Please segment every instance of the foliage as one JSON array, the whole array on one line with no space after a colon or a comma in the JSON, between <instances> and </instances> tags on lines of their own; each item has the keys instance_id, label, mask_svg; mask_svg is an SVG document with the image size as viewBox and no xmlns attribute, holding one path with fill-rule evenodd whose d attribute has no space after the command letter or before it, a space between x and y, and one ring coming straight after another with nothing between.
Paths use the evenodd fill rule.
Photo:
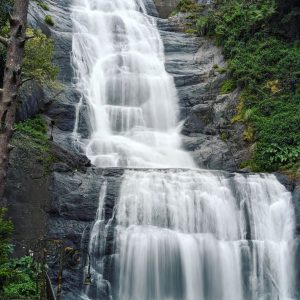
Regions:
<instances>
[{"instance_id":1,"label":"foliage","mask_svg":"<svg viewBox=\"0 0 300 300\"><path fill-rule=\"evenodd\" d=\"M255 151L251 161L251 166L258 171L272 171L287 167L300 161L300 54L299 41L282 39L281 26L274 25L273 17L277 20L280 13L281 0L256 0L251 2L244 0L230 0L228 1L216 1L216 7L205 16L200 17L197 23L199 34L213 36L218 44L223 46L224 53L229 62L228 67L230 79L224 82L221 88L221 93L226 93L231 91L238 85L242 90L236 116L231 121L241 121L245 123L244 140L256 143Z\"/></svg>"},{"instance_id":2,"label":"foliage","mask_svg":"<svg viewBox=\"0 0 300 300\"><path fill-rule=\"evenodd\" d=\"M181 12L190 13L194 12L195 13L201 11L203 8L204 7L198 4L193 0L180 0L176 8L175 13Z\"/></svg>"},{"instance_id":3,"label":"foliage","mask_svg":"<svg viewBox=\"0 0 300 300\"><path fill-rule=\"evenodd\" d=\"M3 299L9 299L13 298L16 299L22 299L26 297L33 299L38 299L39 289L37 282L38 278L37 277L37 267L30 256L25 256L18 259L10 259L8 263L4 267L7 271L5 284L3 288Z\"/></svg>"},{"instance_id":4,"label":"foliage","mask_svg":"<svg viewBox=\"0 0 300 300\"><path fill-rule=\"evenodd\" d=\"M46 172L55 160L52 154L51 149L51 143L47 135L47 124L44 119L38 116L31 119L15 124L16 132L14 136L14 144L24 150L32 154L34 154L37 161L43 164Z\"/></svg>"},{"instance_id":5,"label":"foliage","mask_svg":"<svg viewBox=\"0 0 300 300\"><path fill-rule=\"evenodd\" d=\"M52 63L52 59L54 46L53 40L50 39L39 30L34 30L29 28L27 31L27 36L33 36L33 38L27 41L25 48L25 55L23 63L23 78L31 78L43 84L47 84L51 83L53 84L57 76L59 70L57 66Z\"/></svg>"},{"instance_id":6,"label":"foliage","mask_svg":"<svg viewBox=\"0 0 300 300\"><path fill-rule=\"evenodd\" d=\"M236 87L236 82L234 80L230 79L229 79L225 81L224 81L221 87L221 94L227 94L233 91Z\"/></svg>"},{"instance_id":7,"label":"foliage","mask_svg":"<svg viewBox=\"0 0 300 300\"><path fill-rule=\"evenodd\" d=\"M13 230L13 226L11 220L5 220L5 214L6 210L0 207L0 298L5 300L12 298L18 299L26 297L36 298L37 296L36 280L35 275L36 273L32 267L34 266L31 257L24 257L17 259L11 259L12 247L10 243Z\"/></svg>"},{"instance_id":8,"label":"foliage","mask_svg":"<svg viewBox=\"0 0 300 300\"><path fill-rule=\"evenodd\" d=\"M48 139L46 135L47 131L47 125L45 121L39 116L34 118L33 118L16 124L15 127L17 130L25 134L29 135L34 139L38 140L41 142L46 142Z\"/></svg>"},{"instance_id":9,"label":"foliage","mask_svg":"<svg viewBox=\"0 0 300 300\"><path fill-rule=\"evenodd\" d=\"M45 3L41 1L38 1L38 5L43 9L47 11L49 10L49 6Z\"/></svg>"},{"instance_id":10,"label":"foliage","mask_svg":"<svg viewBox=\"0 0 300 300\"><path fill-rule=\"evenodd\" d=\"M7 21L8 19L8 13L13 3L13 1L11 0L1 0L0 3L0 34L2 35L6 35L8 31ZM3 72L1 72L4 68L6 59L6 48L1 44L0 44L0 87L2 87L3 76Z\"/></svg>"},{"instance_id":11,"label":"foliage","mask_svg":"<svg viewBox=\"0 0 300 300\"><path fill-rule=\"evenodd\" d=\"M195 35L193 34L197 34L197 30L196 23L198 17L200 13L204 10L205 6L197 3L195 0L180 0L176 8L171 14L171 15L175 15L179 13L183 13L185 14L184 19L186 20L182 21L182 25L184 25L185 29L185 33Z\"/></svg>"},{"instance_id":12,"label":"foliage","mask_svg":"<svg viewBox=\"0 0 300 300\"><path fill-rule=\"evenodd\" d=\"M13 4L13 0L1 0L0 5L0 28L6 24L8 17L8 13Z\"/></svg>"},{"instance_id":13,"label":"foliage","mask_svg":"<svg viewBox=\"0 0 300 300\"><path fill-rule=\"evenodd\" d=\"M51 26L55 26L53 25L55 24L53 19L52 16L48 15L46 15L45 18L45 23Z\"/></svg>"},{"instance_id":14,"label":"foliage","mask_svg":"<svg viewBox=\"0 0 300 300\"><path fill-rule=\"evenodd\" d=\"M0 208L0 266L1 266L5 263L6 263L11 250L11 248L9 244L11 237L13 229L12 222L9 220L5 220L4 217L6 210L2 208ZM0 288L1 286L1 280L0 282ZM1 270L0 273L1 275Z\"/></svg>"},{"instance_id":15,"label":"foliage","mask_svg":"<svg viewBox=\"0 0 300 300\"><path fill-rule=\"evenodd\" d=\"M52 63L54 44L53 40L41 32L41 30L36 29L28 28L26 32L27 36L31 37L26 43L25 48L25 52L22 69L22 76L23 80L31 80L33 79L42 84L46 84L55 88L57 88L56 80L59 70L57 66ZM6 49L0 46L0 70L3 70L6 57ZM7 24L1 28L1 35L5 36L9 36L9 28Z\"/></svg>"}]
</instances>

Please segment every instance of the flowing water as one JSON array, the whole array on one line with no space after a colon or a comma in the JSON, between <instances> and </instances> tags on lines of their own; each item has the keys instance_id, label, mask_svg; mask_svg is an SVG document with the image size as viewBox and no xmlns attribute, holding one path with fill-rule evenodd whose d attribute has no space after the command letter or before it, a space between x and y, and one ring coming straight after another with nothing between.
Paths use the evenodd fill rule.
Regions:
<instances>
[{"instance_id":1,"label":"flowing water","mask_svg":"<svg viewBox=\"0 0 300 300\"><path fill-rule=\"evenodd\" d=\"M173 78L165 72L163 46L154 19L145 15L145 7L142 1L128 0L77 0L73 12L74 27L73 50L73 60L77 74L78 88L88 105L91 128L91 137L86 141L82 141L87 155L95 166L104 167L128 166L133 167L177 167L181 166L194 167L193 162L189 155L180 149L180 138L178 133L177 114L177 98Z\"/></svg>"},{"instance_id":2,"label":"flowing water","mask_svg":"<svg viewBox=\"0 0 300 300\"><path fill-rule=\"evenodd\" d=\"M293 248L294 216L290 193L281 185L273 175L244 175L213 171L197 170L189 154L180 149L180 127L177 121L178 101L173 79L165 70L163 45L154 19L146 15L143 0L74 0L73 15L74 34L73 41L73 58L78 89L83 94L77 111L85 104L88 108L90 123L90 136L85 139L79 137L81 145L94 165L98 167L128 167L123 176L118 202L115 206L113 216L109 221L105 220L104 208L109 186L104 184L101 190L97 217L91 233L90 248L96 291L85 290L85 299L103 299L103 290L107 289L111 299L122 300L280 300L294 299ZM113 247L108 246L109 236L114 238ZM107 253L108 248L114 253Z\"/></svg>"}]
</instances>

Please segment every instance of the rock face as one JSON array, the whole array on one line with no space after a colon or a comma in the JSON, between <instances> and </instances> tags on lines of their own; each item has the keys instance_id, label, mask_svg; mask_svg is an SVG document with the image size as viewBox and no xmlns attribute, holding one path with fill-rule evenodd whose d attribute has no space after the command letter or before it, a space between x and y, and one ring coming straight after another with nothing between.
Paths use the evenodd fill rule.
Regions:
<instances>
[{"instance_id":1,"label":"rock face","mask_svg":"<svg viewBox=\"0 0 300 300\"><path fill-rule=\"evenodd\" d=\"M181 0L154 0L156 6L159 13L159 16L162 18L167 18L170 14L176 7L180 1Z\"/></svg>"},{"instance_id":2,"label":"rock face","mask_svg":"<svg viewBox=\"0 0 300 300\"><path fill-rule=\"evenodd\" d=\"M13 220L14 228L14 233L15 255L17 256L25 254L26 247L33 242L33 241L46 235L46 224L47 216L46 212L49 198L49 192L50 174L45 169L42 163L38 160L37 155L34 151L17 147L11 152L6 185L6 191L4 196L6 200L6 204L8 209L8 217Z\"/></svg>"},{"instance_id":3,"label":"rock face","mask_svg":"<svg viewBox=\"0 0 300 300\"><path fill-rule=\"evenodd\" d=\"M67 246L88 251L89 236L91 227L95 219L99 201L99 192L104 182L107 182L107 193L105 199L105 209L104 213L106 222L112 217L114 207L118 197L124 169L99 169L89 168L82 172L71 170L66 164L54 164L50 195L51 193L49 210L48 237L58 239L64 240ZM73 300L78 300L78 295L82 292L84 271L76 271L66 268L64 279L63 292L63 299ZM104 288L101 295L91 287L89 293L94 300L96 295L102 299L108 299L108 289ZM54 283L57 276L57 268L52 268L51 276ZM108 236L106 246L107 247L113 243L113 235L110 240ZM110 253L113 253L111 248Z\"/></svg>"},{"instance_id":4,"label":"rock face","mask_svg":"<svg viewBox=\"0 0 300 300\"><path fill-rule=\"evenodd\" d=\"M80 96L74 87L73 80L74 74L71 62L72 40L72 26L70 6L74 2L71 0L58 0L52 1L46 0L45 3L49 8L48 12L43 10L36 1L32 1L30 5L28 21L29 25L35 28L40 28L42 32L53 39L55 43L54 53L53 57L54 63L58 65L60 70L58 77L60 86L58 90L43 89L43 97L47 103L47 108L42 110L49 119L53 121L55 125L53 132L54 141L61 147L71 151L75 151L73 144L73 133L76 117L76 106L79 101ZM50 15L54 21L54 26L48 26L44 20L46 15Z\"/></svg>"},{"instance_id":5,"label":"rock face","mask_svg":"<svg viewBox=\"0 0 300 300\"><path fill-rule=\"evenodd\" d=\"M242 124L232 124L231 120L236 113L236 107L238 100L238 91L225 95L219 95L219 88L221 83L226 79L225 75L218 73L216 69L223 69L226 65L221 50L205 39L178 32L176 32L176 23L169 20L162 21L161 19L158 23L165 46L166 58L166 69L174 78L178 92L180 108L179 116L183 122L182 131L184 148L192 154L199 167L211 169L219 169L231 171L239 169L241 163L249 158L250 154L249 145L243 140L243 133L244 129Z\"/></svg>"}]
</instances>

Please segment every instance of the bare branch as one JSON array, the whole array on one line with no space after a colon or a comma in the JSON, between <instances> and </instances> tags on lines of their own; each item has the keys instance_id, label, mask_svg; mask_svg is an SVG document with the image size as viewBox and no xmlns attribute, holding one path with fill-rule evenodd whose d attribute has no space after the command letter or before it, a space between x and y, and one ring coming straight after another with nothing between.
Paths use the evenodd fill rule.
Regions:
<instances>
[{"instance_id":1,"label":"bare branch","mask_svg":"<svg viewBox=\"0 0 300 300\"><path fill-rule=\"evenodd\" d=\"M8 39L4 37L0 36L0 43L4 45L6 48L8 45Z\"/></svg>"},{"instance_id":2,"label":"bare branch","mask_svg":"<svg viewBox=\"0 0 300 300\"><path fill-rule=\"evenodd\" d=\"M29 81L33 80L35 78L26 78L22 80L20 84L20 86Z\"/></svg>"}]
</instances>

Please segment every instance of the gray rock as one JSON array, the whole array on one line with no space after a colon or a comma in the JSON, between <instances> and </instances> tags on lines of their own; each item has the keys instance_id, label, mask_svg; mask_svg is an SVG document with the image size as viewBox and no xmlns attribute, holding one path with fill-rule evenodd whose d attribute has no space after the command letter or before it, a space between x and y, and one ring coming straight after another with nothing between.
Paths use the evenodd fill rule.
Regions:
<instances>
[{"instance_id":1,"label":"gray rock","mask_svg":"<svg viewBox=\"0 0 300 300\"><path fill-rule=\"evenodd\" d=\"M144 2L147 12L147 14L151 16L158 17L159 15L156 7L153 0L144 0Z\"/></svg>"},{"instance_id":2,"label":"gray rock","mask_svg":"<svg viewBox=\"0 0 300 300\"><path fill-rule=\"evenodd\" d=\"M39 113L44 111L51 100L45 97L45 94L43 89L39 84L34 81L26 83L21 88L19 92L19 104L17 109L16 118L17 122L26 120L34 116Z\"/></svg>"},{"instance_id":3,"label":"gray rock","mask_svg":"<svg viewBox=\"0 0 300 300\"><path fill-rule=\"evenodd\" d=\"M169 1L161 0L154 0L156 6L159 13L159 16L162 18L167 18L170 14L176 7L178 4L180 0L167 0Z\"/></svg>"},{"instance_id":4,"label":"gray rock","mask_svg":"<svg viewBox=\"0 0 300 300\"><path fill-rule=\"evenodd\" d=\"M50 174L45 170L45 166L41 162L38 157L38 153L33 149L25 149L17 147L10 152L9 166L7 176L5 194L4 196L8 210L8 217L13 221L14 227L14 253L16 256L25 255L28 248L36 239L43 237L46 233L46 224L47 216L45 212L48 206L49 194ZM1 207L5 206L5 203L0 203Z\"/></svg>"}]
</instances>

